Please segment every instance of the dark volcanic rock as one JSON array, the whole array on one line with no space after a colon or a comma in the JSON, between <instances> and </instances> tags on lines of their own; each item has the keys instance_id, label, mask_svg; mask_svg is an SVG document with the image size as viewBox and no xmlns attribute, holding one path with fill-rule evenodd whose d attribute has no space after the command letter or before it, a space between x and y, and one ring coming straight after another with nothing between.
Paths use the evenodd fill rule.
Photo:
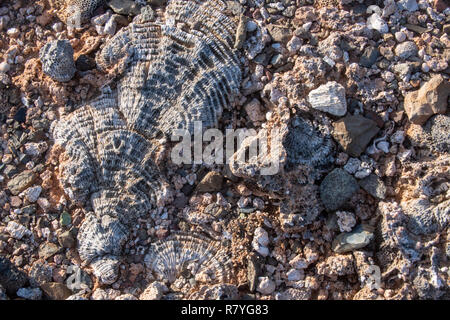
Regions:
<instances>
[{"instance_id":1,"label":"dark volcanic rock","mask_svg":"<svg viewBox=\"0 0 450 320\"><path fill-rule=\"evenodd\" d=\"M342 205L346 203L359 188L358 184L355 178L340 168L336 168L330 173L325 177L320 186L320 196L323 203L328 211L338 210Z\"/></svg>"}]
</instances>

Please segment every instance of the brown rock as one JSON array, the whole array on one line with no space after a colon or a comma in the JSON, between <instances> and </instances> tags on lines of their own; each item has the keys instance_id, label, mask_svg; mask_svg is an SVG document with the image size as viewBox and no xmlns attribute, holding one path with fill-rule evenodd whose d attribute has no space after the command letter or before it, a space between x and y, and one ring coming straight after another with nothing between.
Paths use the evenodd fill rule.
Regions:
<instances>
[{"instance_id":1,"label":"brown rock","mask_svg":"<svg viewBox=\"0 0 450 320\"><path fill-rule=\"evenodd\" d=\"M380 130L375 122L360 115L353 116L349 115L344 118L337 121L333 124L333 136L339 143L345 151L345 152L354 157L358 157L365 149L371 140L378 132Z\"/></svg>"},{"instance_id":2,"label":"brown rock","mask_svg":"<svg viewBox=\"0 0 450 320\"><path fill-rule=\"evenodd\" d=\"M36 17L36 22L40 25L44 27L49 24L53 17L52 16L49 12L45 11L42 15Z\"/></svg>"},{"instance_id":3,"label":"brown rock","mask_svg":"<svg viewBox=\"0 0 450 320\"><path fill-rule=\"evenodd\" d=\"M270 23L267 27L268 31L274 42L279 42L281 43L288 42L291 37L292 37L292 33L289 28L284 27L271 24Z\"/></svg>"},{"instance_id":4,"label":"brown rock","mask_svg":"<svg viewBox=\"0 0 450 320\"><path fill-rule=\"evenodd\" d=\"M223 176L219 173L214 171L211 171L203 178L197 186L196 191L199 192L209 192L220 191L222 187L223 180Z\"/></svg>"},{"instance_id":5,"label":"brown rock","mask_svg":"<svg viewBox=\"0 0 450 320\"><path fill-rule=\"evenodd\" d=\"M36 177L36 175L30 170L26 170L14 176L8 183L7 186L10 191L13 195L18 195L18 194L26 189L31 186Z\"/></svg>"},{"instance_id":6,"label":"brown rock","mask_svg":"<svg viewBox=\"0 0 450 320\"><path fill-rule=\"evenodd\" d=\"M60 248L56 245L52 243L48 242L44 242L46 243L41 244L39 248L39 258L43 259L45 260L49 258L60 251Z\"/></svg>"},{"instance_id":7,"label":"brown rock","mask_svg":"<svg viewBox=\"0 0 450 320\"><path fill-rule=\"evenodd\" d=\"M448 6L447 1L443 0L434 0L433 5L434 9L440 12L444 11Z\"/></svg>"},{"instance_id":8,"label":"brown rock","mask_svg":"<svg viewBox=\"0 0 450 320\"><path fill-rule=\"evenodd\" d=\"M450 83L440 75L436 75L426 83L418 90L407 94L404 101L404 108L411 123L422 125L434 114L439 113L443 114L446 112L448 103L447 102L448 95L450 94Z\"/></svg>"},{"instance_id":9,"label":"brown rock","mask_svg":"<svg viewBox=\"0 0 450 320\"><path fill-rule=\"evenodd\" d=\"M53 282L49 282L41 285L41 288L50 299L55 300L64 300L69 297L73 293L68 289L66 285L59 283Z\"/></svg>"}]
</instances>

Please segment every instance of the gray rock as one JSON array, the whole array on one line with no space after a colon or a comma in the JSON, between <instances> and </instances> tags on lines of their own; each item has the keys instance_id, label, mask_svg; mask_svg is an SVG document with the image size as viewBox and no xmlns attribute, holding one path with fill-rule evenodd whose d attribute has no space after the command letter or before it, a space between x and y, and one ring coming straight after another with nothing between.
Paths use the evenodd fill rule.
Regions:
<instances>
[{"instance_id":1,"label":"gray rock","mask_svg":"<svg viewBox=\"0 0 450 320\"><path fill-rule=\"evenodd\" d=\"M248 258L247 274L247 278L249 283L249 291L251 292L255 292L259 275L260 271L260 267L257 261L257 257L253 255Z\"/></svg>"},{"instance_id":2,"label":"gray rock","mask_svg":"<svg viewBox=\"0 0 450 320\"><path fill-rule=\"evenodd\" d=\"M49 258L60 251L60 248L55 244L48 242L44 242L39 248L39 258L43 259L45 260Z\"/></svg>"},{"instance_id":3,"label":"gray rock","mask_svg":"<svg viewBox=\"0 0 450 320\"><path fill-rule=\"evenodd\" d=\"M141 7L135 2L131 0L110 0L109 2L108 0L108 5L114 12L118 14L125 15L134 16L139 14L140 12Z\"/></svg>"},{"instance_id":4,"label":"gray rock","mask_svg":"<svg viewBox=\"0 0 450 320\"><path fill-rule=\"evenodd\" d=\"M375 122L360 115L353 116L349 115L333 123L333 136L339 143L345 151L347 153L353 157L357 157L364 151L371 140L371 139L380 131Z\"/></svg>"},{"instance_id":5,"label":"gray rock","mask_svg":"<svg viewBox=\"0 0 450 320\"><path fill-rule=\"evenodd\" d=\"M374 197L380 199L385 199L386 193L386 187L383 182L378 176L374 174L370 174L369 176L359 181L359 185L367 192Z\"/></svg>"},{"instance_id":6,"label":"gray rock","mask_svg":"<svg viewBox=\"0 0 450 320\"><path fill-rule=\"evenodd\" d=\"M339 234L335 239L332 244L332 248L334 252L339 253L343 253L353 251L367 246L374 237L373 230L372 228L363 224L356 227L352 232Z\"/></svg>"},{"instance_id":7,"label":"gray rock","mask_svg":"<svg viewBox=\"0 0 450 320\"><path fill-rule=\"evenodd\" d=\"M18 269L17 267L10 262L6 257L0 256L0 286L3 287L8 295L12 295L16 294L17 290L22 287L26 284L28 280L26 274Z\"/></svg>"},{"instance_id":8,"label":"gray rock","mask_svg":"<svg viewBox=\"0 0 450 320\"><path fill-rule=\"evenodd\" d=\"M31 286L36 287L37 287L44 283L48 282L52 280L53 270L53 268L49 265L38 260L33 264L31 269L29 273L30 281Z\"/></svg>"},{"instance_id":9,"label":"gray rock","mask_svg":"<svg viewBox=\"0 0 450 320\"><path fill-rule=\"evenodd\" d=\"M44 73L50 76L53 80L61 82L65 82L70 81L73 77L76 71L75 63L73 55L74 55L74 51L69 41L67 40L55 40L48 43L43 47L41 49L39 55Z\"/></svg>"},{"instance_id":10,"label":"gray rock","mask_svg":"<svg viewBox=\"0 0 450 320\"><path fill-rule=\"evenodd\" d=\"M450 117L445 115L438 114L430 119L425 126L425 130L431 133L432 143L432 149L438 152L443 153L450 153Z\"/></svg>"},{"instance_id":11,"label":"gray rock","mask_svg":"<svg viewBox=\"0 0 450 320\"><path fill-rule=\"evenodd\" d=\"M314 109L329 113L336 116L342 116L346 114L347 110L347 105L346 101L345 88L341 85L335 81L331 81L326 84L322 85L316 89L311 91L308 96L308 101Z\"/></svg>"},{"instance_id":12,"label":"gray rock","mask_svg":"<svg viewBox=\"0 0 450 320\"><path fill-rule=\"evenodd\" d=\"M404 10L411 12L417 11L419 8L417 3L416 0L399 0L397 3L399 9Z\"/></svg>"},{"instance_id":13,"label":"gray rock","mask_svg":"<svg viewBox=\"0 0 450 320\"><path fill-rule=\"evenodd\" d=\"M369 29L373 29L376 30L382 34L389 32L389 28L386 22L381 18L379 14L375 13L373 13L367 20L367 26Z\"/></svg>"},{"instance_id":14,"label":"gray rock","mask_svg":"<svg viewBox=\"0 0 450 320\"><path fill-rule=\"evenodd\" d=\"M40 300L42 296L42 291L38 288L21 288L16 292L17 296L21 297L28 300Z\"/></svg>"},{"instance_id":15,"label":"gray rock","mask_svg":"<svg viewBox=\"0 0 450 320\"><path fill-rule=\"evenodd\" d=\"M332 211L338 209L350 199L353 195L359 188L358 184L356 179L340 168L336 168L330 173L325 177L320 186L320 196L323 203L328 211Z\"/></svg>"},{"instance_id":16,"label":"gray rock","mask_svg":"<svg viewBox=\"0 0 450 320\"><path fill-rule=\"evenodd\" d=\"M7 183L7 186L13 195L17 195L32 185L36 177L34 172L30 170L26 170L16 175L16 176Z\"/></svg>"},{"instance_id":17,"label":"gray rock","mask_svg":"<svg viewBox=\"0 0 450 320\"><path fill-rule=\"evenodd\" d=\"M314 127L314 125L309 121L300 117L297 117L292 120L288 133L283 141L283 145L287 153L287 162L285 169L290 170L294 170L300 165L309 167L311 170L310 174L312 179L316 180L320 178L324 172L328 171L329 166L334 162L334 152L335 146L330 136L325 135Z\"/></svg>"},{"instance_id":18,"label":"gray rock","mask_svg":"<svg viewBox=\"0 0 450 320\"><path fill-rule=\"evenodd\" d=\"M442 212L426 199L415 199L407 202L402 203L401 205L405 213L409 217L407 227L411 232L417 235L426 235L433 234L439 230L439 226L436 215ZM448 208L443 214L450 214L450 208Z\"/></svg>"},{"instance_id":19,"label":"gray rock","mask_svg":"<svg viewBox=\"0 0 450 320\"><path fill-rule=\"evenodd\" d=\"M378 48L371 46L370 46L366 48L363 54L360 59L359 63L361 66L369 68L376 62L379 55L379 51Z\"/></svg>"},{"instance_id":20,"label":"gray rock","mask_svg":"<svg viewBox=\"0 0 450 320\"><path fill-rule=\"evenodd\" d=\"M412 41L405 41L405 42L398 44L396 48L395 47L395 52L396 56L402 59L407 59L411 57L416 56L418 52L418 48L416 44Z\"/></svg>"}]
</instances>

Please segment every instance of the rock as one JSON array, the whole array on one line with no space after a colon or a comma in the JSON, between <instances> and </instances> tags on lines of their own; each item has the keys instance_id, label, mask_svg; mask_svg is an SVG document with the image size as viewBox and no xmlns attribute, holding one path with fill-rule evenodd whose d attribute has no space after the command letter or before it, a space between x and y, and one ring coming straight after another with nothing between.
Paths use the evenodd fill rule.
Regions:
<instances>
[{"instance_id":1,"label":"rock","mask_svg":"<svg viewBox=\"0 0 450 320\"><path fill-rule=\"evenodd\" d=\"M267 29L274 42L278 42L283 43L289 41L292 36L292 34L289 28L287 28L271 24L267 25Z\"/></svg>"},{"instance_id":2,"label":"rock","mask_svg":"<svg viewBox=\"0 0 450 320\"><path fill-rule=\"evenodd\" d=\"M431 141L432 139L431 148L441 153L450 153L450 134L449 136L450 128L450 117L442 114L437 114L427 121L425 128L427 131L431 133Z\"/></svg>"},{"instance_id":3,"label":"rock","mask_svg":"<svg viewBox=\"0 0 450 320\"><path fill-rule=\"evenodd\" d=\"M216 192L221 190L222 189L223 177L220 173L213 171L212 171L205 175L205 176L200 182L197 186L196 189L197 192Z\"/></svg>"},{"instance_id":4,"label":"rock","mask_svg":"<svg viewBox=\"0 0 450 320\"><path fill-rule=\"evenodd\" d=\"M337 223L341 232L350 232L355 225L356 224L356 220L355 216L352 212L342 211L336 211L337 221Z\"/></svg>"},{"instance_id":5,"label":"rock","mask_svg":"<svg viewBox=\"0 0 450 320\"><path fill-rule=\"evenodd\" d=\"M141 10L141 7L135 2L131 0L109 0L107 4L114 12L118 14L130 16L134 16L139 14Z\"/></svg>"},{"instance_id":6,"label":"rock","mask_svg":"<svg viewBox=\"0 0 450 320\"><path fill-rule=\"evenodd\" d=\"M248 259L247 272L247 277L249 284L249 291L251 292L255 292L257 284L257 281L260 274L260 266L255 255L251 255Z\"/></svg>"},{"instance_id":7,"label":"rock","mask_svg":"<svg viewBox=\"0 0 450 320\"><path fill-rule=\"evenodd\" d=\"M39 248L39 258L46 260L52 256L60 251L60 248L56 245L52 243L48 242L44 242Z\"/></svg>"},{"instance_id":8,"label":"rock","mask_svg":"<svg viewBox=\"0 0 450 320\"><path fill-rule=\"evenodd\" d=\"M304 277L304 272L301 271L296 269L291 269L286 273L288 282L289 281L298 281L303 279Z\"/></svg>"},{"instance_id":9,"label":"rock","mask_svg":"<svg viewBox=\"0 0 450 320\"><path fill-rule=\"evenodd\" d=\"M20 240L25 236L31 236L32 232L22 225L17 223L14 221L10 221L7 226L5 230L5 231L9 233L11 237L15 239Z\"/></svg>"},{"instance_id":10,"label":"rock","mask_svg":"<svg viewBox=\"0 0 450 320\"><path fill-rule=\"evenodd\" d=\"M412 41L406 41L401 43L396 46L395 51L396 56L402 59L407 59L411 57L416 56L418 53L418 48L416 44Z\"/></svg>"},{"instance_id":11,"label":"rock","mask_svg":"<svg viewBox=\"0 0 450 320\"><path fill-rule=\"evenodd\" d=\"M258 99L254 98L254 99L249 102L250 103L245 104L244 108L249 117L252 122L261 122L265 120L265 114L266 113L262 112L262 108L260 101Z\"/></svg>"},{"instance_id":12,"label":"rock","mask_svg":"<svg viewBox=\"0 0 450 320\"><path fill-rule=\"evenodd\" d=\"M53 80L61 82L66 82L71 80L75 74L76 70L75 64L73 56L74 55L74 51L69 41L67 40L55 40L48 43L40 49L39 55L42 65L43 72L50 76Z\"/></svg>"},{"instance_id":13,"label":"rock","mask_svg":"<svg viewBox=\"0 0 450 320\"><path fill-rule=\"evenodd\" d=\"M26 119L26 108L19 108L19 110L15 113L14 118L14 120L20 123L25 123Z\"/></svg>"},{"instance_id":14,"label":"rock","mask_svg":"<svg viewBox=\"0 0 450 320\"><path fill-rule=\"evenodd\" d=\"M10 191L13 195L17 195L32 185L36 177L34 172L30 170L26 170L22 172L13 177L7 184L7 186Z\"/></svg>"},{"instance_id":15,"label":"rock","mask_svg":"<svg viewBox=\"0 0 450 320\"><path fill-rule=\"evenodd\" d=\"M157 6L161 6L163 5L168 1L166 0L147 0L147 3L151 5Z\"/></svg>"},{"instance_id":16,"label":"rock","mask_svg":"<svg viewBox=\"0 0 450 320\"><path fill-rule=\"evenodd\" d=\"M343 253L348 252L362 248L368 245L373 238L374 237L372 228L366 225L358 225L352 232L348 233L342 233L338 235L335 239L332 244L332 248L334 252L339 253Z\"/></svg>"},{"instance_id":17,"label":"rock","mask_svg":"<svg viewBox=\"0 0 450 320\"><path fill-rule=\"evenodd\" d=\"M76 243L76 242L70 231L65 231L67 232L64 232L58 236L58 241L62 247L67 248L71 248L75 247Z\"/></svg>"},{"instance_id":18,"label":"rock","mask_svg":"<svg viewBox=\"0 0 450 320\"><path fill-rule=\"evenodd\" d=\"M28 281L27 277L25 273L21 271L6 258L7 257L0 256L0 284L5 290L8 295L15 295L19 288L23 287Z\"/></svg>"},{"instance_id":19,"label":"rock","mask_svg":"<svg viewBox=\"0 0 450 320\"><path fill-rule=\"evenodd\" d=\"M52 281L53 273L53 268L47 263L40 260L36 260L38 261L34 262L29 273L30 281L30 285L34 287L37 287L44 283Z\"/></svg>"},{"instance_id":20,"label":"rock","mask_svg":"<svg viewBox=\"0 0 450 320\"><path fill-rule=\"evenodd\" d=\"M148 285L148 286L141 295L140 294L139 300L159 300L163 297L164 293L168 292L169 291L165 284L164 283L155 281Z\"/></svg>"},{"instance_id":21,"label":"rock","mask_svg":"<svg viewBox=\"0 0 450 320\"><path fill-rule=\"evenodd\" d=\"M247 28L247 23L249 19L248 17L241 13L238 26L236 31L234 48L237 49L242 49L243 46L246 40Z\"/></svg>"},{"instance_id":22,"label":"rock","mask_svg":"<svg viewBox=\"0 0 450 320\"><path fill-rule=\"evenodd\" d=\"M364 67L369 68L376 62L379 55L379 51L378 48L371 46L370 46L366 48L363 54L360 59L359 64Z\"/></svg>"},{"instance_id":23,"label":"rock","mask_svg":"<svg viewBox=\"0 0 450 320\"><path fill-rule=\"evenodd\" d=\"M320 186L320 196L323 203L328 211L338 210L342 205L346 203L359 188L358 184L356 179L340 168L336 168L330 173L325 177Z\"/></svg>"},{"instance_id":24,"label":"rock","mask_svg":"<svg viewBox=\"0 0 450 320\"><path fill-rule=\"evenodd\" d=\"M364 151L371 140L380 130L375 122L360 115L349 115L333 123L333 136L339 143L345 151L348 154L353 157L357 157Z\"/></svg>"},{"instance_id":25,"label":"rock","mask_svg":"<svg viewBox=\"0 0 450 320\"><path fill-rule=\"evenodd\" d=\"M406 34L404 32L400 31L399 31L395 33L395 37L398 42L402 42L406 40Z\"/></svg>"},{"instance_id":26,"label":"rock","mask_svg":"<svg viewBox=\"0 0 450 320\"><path fill-rule=\"evenodd\" d=\"M64 300L68 298L68 297L72 295L72 292L68 289L66 285L59 283L52 282L48 282L41 285L41 287L44 292L50 299L55 300Z\"/></svg>"},{"instance_id":27,"label":"rock","mask_svg":"<svg viewBox=\"0 0 450 320\"><path fill-rule=\"evenodd\" d=\"M367 26L369 29L373 29L376 30L382 34L389 32L389 28L386 22L381 18L379 14L375 13L374 13L368 18L367 22Z\"/></svg>"},{"instance_id":28,"label":"rock","mask_svg":"<svg viewBox=\"0 0 450 320\"><path fill-rule=\"evenodd\" d=\"M42 296L42 292L41 289L37 288L21 288L17 291L16 295L22 298L29 300L40 300Z\"/></svg>"},{"instance_id":29,"label":"rock","mask_svg":"<svg viewBox=\"0 0 450 320\"><path fill-rule=\"evenodd\" d=\"M117 15L113 15L107 22L105 25L103 30L105 34L111 35L111 36L115 35L117 27L117 24L116 19Z\"/></svg>"},{"instance_id":30,"label":"rock","mask_svg":"<svg viewBox=\"0 0 450 320\"><path fill-rule=\"evenodd\" d=\"M300 255L297 255L289 261L289 263L293 268L301 270L302 269L306 269L309 265L308 261Z\"/></svg>"},{"instance_id":31,"label":"rock","mask_svg":"<svg viewBox=\"0 0 450 320\"><path fill-rule=\"evenodd\" d=\"M95 60L86 55L80 55L77 59L75 63L77 70L84 72L87 71L91 70L96 68L96 64Z\"/></svg>"},{"instance_id":32,"label":"rock","mask_svg":"<svg viewBox=\"0 0 450 320\"><path fill-rule=\"evenodd\" d=\"M417 3L416 0L399 0L397 3L399 9L404 10L411 12L417 11L419 8Z\"/></svg>"},{"instance_id":33,"label":"rock","mask_svg":"<svg viewBox=\"0 0 450 320\"><path fill-rule=\"evenodd\" d=\"M257 289L257 291L261 293L263 295L269 295L273 293L276 287L275 282L269 279L269 277L259 277L259 283Z\"/></svg>"},{"instance_id":34,"label":"rock","mask_svg":"<svg viewBox=\"0 0 450 320\"><path fill-rule=\"evenodd\" d=\"M448 9L448 2L445 0L434 0L433 2L433 6L435 10L439 12L443 12L447 7Z\"/></svg>"},{"instance_id":35,"label":"rock","mask_svg":"<svg viewBox=\"0 0 450 320\"><path fill-rule=\"evenodd\" d=\"M1 62L0 65L0 72L6 73L10 71L10 66L7 62L3 61L5 62Z\"/></svg>"},{"instance_id":36,"label":"rock","mask_svg":"<svg viewBox=\"0 0 450 320\"><path fill-rule=\"evenodd\" d=\"M61 226L69 226L71 224L72 220L71 221L71 216L67 211L63 211L60 216L59 223L60 221Z\"/></svg>"},{"instance_id":37,"label":"rock","mask_svg":"<svg viewBox=\"0 0 450 320\"><path fill-rule=\"evenodd\" d=\"M308 96L308 101L312 106L312 108L325 112L329 113L336 116L342 116L346 114L347 110L347 106L345 92L345 88L341 85L334 81L331 81L326 84L322 85L316 89L311 91Z\"/></svg>"},{"instance_id":38,"label":"rock","mask_svg":"<svg viewBox=\"0 0 450 320\"><path fill-rule=\"evenodd\" d=\"M31 203L33 203L37 201L42 191L42 187L40 186L35 186L27 189L25 193L26 195L27 200Z\"/></svg>"},{"instance_id":39,"label":"rock","mask_svg":"<svg viewBox=\"0 0 450 320\"><path fill-rule=\"evenodd\" d=\"M359 169L361 165L361 161L357 158L350 158L347 162L343 168L345 171L352 175L356 173Z\"/></svg>"},{"instance_id":40,"label":"rock","mask_svg":"<svg viewBox=\"0 0 450 320\"><path fill-rule=\"evenodd\" d=\"M385 199L386 193L386 187L383 182L378 176L374 174L370 174L369 176L363 179L359 180L359 185L367 192L372 196L379 199Z\"/></svg>"},{"instance_id":41,"label":"rock","mask_svg":"<svg viewBox=\"0 0 450 320\"><path fill-rule=\"evenodd\" d=\"M252 246L254 250L264 257L268 256L269 254L269 250L267 247L269 243L269 237L267 231L260 227L259 227L255 229L255 232L254 237L252 242Z\"/></svg>"},{"instance_id":42,"label":"rock","mask_svg":"<svg viewBox=\"0 0 450 320\"><path fill-rule=\"evenodd\" d=\"M449 81L444 79L441 75L435 75L418 90L413 92L410 92L405 96L404 107L409 119L412 123L421 125L425 123L431 115L439 113L443 115L446 111L448 105L447 100L450 93L450 85Z\"/></svg>"}]
</instances>

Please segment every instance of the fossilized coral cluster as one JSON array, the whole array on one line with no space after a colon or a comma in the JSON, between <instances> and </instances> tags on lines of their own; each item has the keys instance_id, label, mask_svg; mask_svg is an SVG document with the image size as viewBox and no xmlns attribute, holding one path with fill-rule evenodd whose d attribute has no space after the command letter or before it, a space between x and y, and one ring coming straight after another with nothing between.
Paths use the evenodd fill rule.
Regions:
<instances>
[{"instance_id":1,"label":"fossilized coral cluster","mask_svg":"<svg viewBox=\"0 0 450 320\"><path fill-rule=\"evenodd\" d=\"M186 129L192 132L194 121L201 121L204 128L216 126L223 109L229 106L238 92L241 80L241 65L238 53L233 49L236 20L225 15L227 6L225 1L180 1L174 0L169 2L164 17L157 17L150 7L145 7L142 12L128 27L124 28L108 41L97 57L97 65L104 70L114 70L118 77L117 91L105 92L99 98L60 120L53 130L55 142L65 150L61 164L61 181L70 197L93 211L85 220L79 232L79 249L81 258L91 263L97 277L104 283L111 283L115 281L121 245L126 239L131 225L140 217L146 216L153 207L164 204L170 197L167 184L156 163L161 153L158 139L170 136L175 129Z\"/></svg>"}]
</instances>

